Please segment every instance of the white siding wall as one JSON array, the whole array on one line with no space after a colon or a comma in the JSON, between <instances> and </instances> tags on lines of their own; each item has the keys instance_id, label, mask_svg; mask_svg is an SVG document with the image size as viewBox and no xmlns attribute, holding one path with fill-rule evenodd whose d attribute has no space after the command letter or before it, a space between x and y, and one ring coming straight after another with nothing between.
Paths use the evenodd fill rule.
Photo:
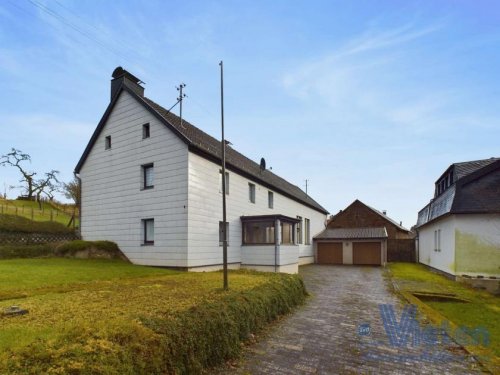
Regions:
<instances>
[{"instance_id":1,"label":"white siding wall","mask_svg":"<svg viewBox=\"0 0 500 375\"><path fill-rule=\"evenodd\" d=\"M255 252L255 258L251 257L257 246L242 246L242 230L240 216L280 214L295 218L299 216L310 219L311 234L310 245L300 245L295 247L293 251L298 251L300 257L313 256L312 237L324 229L326 215L305 206L274 191L274 209L268 208L268 189L229 170L229 194L227 198L227 219L229 223L228 262L251 262L255 265L265 255ZM192 267L222 263L222 248L219 244L219 221L222 221L222 198L219 175L220 166L193 153L189 153L189 196L188 219L189 223L188 234L188 265ZM248 182L256 184L256 204L250 203L248 195ZM274 251L270 255L274 263ZM284 254L283 259L287 258Z\"/></svg>"},{"instance_id":2,"label":"white siding wall","mask_svg":"<svg viewBox=\"0 0 500 375\"><path fill-rule=\"evenodd\" d=\"M455 233L456 221L454 216L448 216L426 226L418 230L419 240L419 262L451 274L455 274ZM441 230L441 251L435 251L434 234L436 230Z\"/></svg>"},{"instance_id":3,"label":"white siding wall","mask_svg":"<svg viewBox=\"0 0 500 375\"><path fill-rule=\"evenodd\" d=\"M116 242L125 254L135 263L140 264L187 267L187 210L188 150L185 144L126 92L122 92L105 126L81 170L82 188L82 235L85 240L110 240ZM141 246L142 240L141 219L155 218L155 242L153 246ZM141 165L154 162L154 189L141 191ZM142 124L150 122L150 138L142 140ZM112 148L105 151L104 140L109 134L112 138Z\"/></svg>"}]
</instances>

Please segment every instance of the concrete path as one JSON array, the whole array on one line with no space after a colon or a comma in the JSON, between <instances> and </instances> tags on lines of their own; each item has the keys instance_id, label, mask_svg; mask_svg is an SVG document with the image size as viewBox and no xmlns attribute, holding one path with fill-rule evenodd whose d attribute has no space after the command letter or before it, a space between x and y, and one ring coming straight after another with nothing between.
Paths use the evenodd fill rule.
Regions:
<instances>
[{"instance_id":1,"label":"concrete path","mask_svg":"<svg viewBox=\"0 0 500 375\"><path fill-rule=\"evenodd\" d=\"M241 374L421 374L465 374L482 372L476 362L460 347L445 337L431 343L413 342L414 337L425 338L420 335L407 336L410 342L406 345L389 341L390 336L395 340L401 337L395 333L387 334L381 314L380 304L385 304L385 322L391 322L391 307L398 324L411 320L402 318L401 312L404 306L390 290L383 276L383 269L374 267L328 266L311 265L301 267L300 272L311 295L306 305L278 323L254 345L247 349L240 367L226 372ZM405 324L401 324L397 327L404 329Z\"/></svg>"}]
</instances>

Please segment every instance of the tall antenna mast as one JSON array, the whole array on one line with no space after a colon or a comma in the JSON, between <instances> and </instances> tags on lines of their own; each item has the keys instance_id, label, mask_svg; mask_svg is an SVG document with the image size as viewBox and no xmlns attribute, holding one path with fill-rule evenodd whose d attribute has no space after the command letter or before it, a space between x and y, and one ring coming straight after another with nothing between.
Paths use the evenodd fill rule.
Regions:
<instances>
[{"instance_id":1,"label":"tall antenna mast","mask_svg":"<svg viewBox=\"0 0 500 375\"><path fill-rule=\"evenodd\" d=\"M181 127L183 126L182 109L182 104L183 100L186 96L187 95L183 93L184 86L185 87L187 86L183 83L181 83L177 89L179 92L178 102L180 105L180 123Z\"/></svg>"},{"instance_id":2,"label":"tall antenna mast","mask_svg":"<svg viewBox=\"0 0 500 375\"><path fill-rule=\"evenodd\" d=\"M225 156L225 149L226 143L224 135L224 105L223 82L223 61L220 61L220 78L221 100L221 122L222 138L221 147L222 181L222 191L223 225L223 289L228 291L227 249L227 231L226 204L226 189Z\"/></svg>"},{"instance_id":3,"label":"tall antenna mast","mask_svg":"<svg viewBox=\"0 0 500 375\"><path fill-rule=\"evenodd\" d=\"M308 181L310 180L306 179L305 182L305 190L307 197L308 195Z\"/></svg>"}]
</instances>

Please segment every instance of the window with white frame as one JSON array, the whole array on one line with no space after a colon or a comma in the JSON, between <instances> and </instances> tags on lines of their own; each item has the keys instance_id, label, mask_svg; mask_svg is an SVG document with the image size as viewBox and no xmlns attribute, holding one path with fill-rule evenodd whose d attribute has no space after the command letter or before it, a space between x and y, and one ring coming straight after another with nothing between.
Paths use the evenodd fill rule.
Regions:
<instances>
[{"instance_id":1,"label":"window with white frame","mask_svg":"<svg viewBox=\"0 0 500 375\"><path fill-rule=\"evenodd\" d=\"M294 244L293 231L294 226L293 223L292 223L281 221L281 244L289 245Z\"/></svg>"},{"instance_id":2,"label":"window with white frame","mask_svg":"<svg viewBox=\"0 0 500 375\"><path fill-rule=\"evenodd\" d=\"M142 220L143 230L143 244L146 245L153 245L154 243L154 219L144 219Z\"/></svg>"},{"instance_id":3,"label":"window with white frame","mask_svg":"<svg viewBox=\"0 0 500 375\"><path fill-rule=\"evenodd\" d=\"M302 221L303 221L301 216L297 216L297 218L299 221L296 226L296 236L297 244L302 244Z\"/></svg>"},{"instance_id":4,"label":"window with white frame","mask_svg":"<svg viewBox=\"0 0 500 375\"><path fill-rule=\"evenodd\" d=\"M273 192L269 191L268 192L268 208L273 209L274 207L274 196Z\"/></svg>"},{"instance_id":5,"label":"window with white frame","mask_svg":"<svg viewBox=\"0 0 500 375\"><path fill-rule=\"evenodd\" d=\"M255 196L256 192L256 188L255 184L250 183L248 184L249 190L249 200L251 203L255 203L256 199Z\"/></svg>"},{"instance_id":6,"label":"window with white frame","mask_svg":"<svg viewBox=\"0 0 500 375\"><path fill-rule=\"evenodd\" d=\"M154 187L154 164L150 163L152 164L148 164L141 166L142 172L142 188L145 189L150 189Z\"/></svg>"},{"instance_id":7,"label":"window with white frame","mask_svg":"<svg viewBox=\"0 0 500 375\"><path fill-rule=\"evenodd\" d=\"M275 244L275 224L274 220L262 220L260 221L253 221L243 222L243 244Z\"/></svg>"},{"instance_id":8,"label":"window with white frame","mask_svg":"<svg viewBox=\"0 0 500 375\"><path fill-rule=\"evenodd\" d=\"M311 244L310 233L310 219L304 218L304 242L306 245L310 245Z\"/></svg>"},{"instance_id":9,"label":"window with white frame","mask_svg":"<svg viewBox=\"0 0 500 375\"><path fill-rule=\"evenodd\" d=\"M442 230L438 229L434 231L434 251L438 251L437 252L441 251L441 231Z\"/></svg>"}]
</instances>

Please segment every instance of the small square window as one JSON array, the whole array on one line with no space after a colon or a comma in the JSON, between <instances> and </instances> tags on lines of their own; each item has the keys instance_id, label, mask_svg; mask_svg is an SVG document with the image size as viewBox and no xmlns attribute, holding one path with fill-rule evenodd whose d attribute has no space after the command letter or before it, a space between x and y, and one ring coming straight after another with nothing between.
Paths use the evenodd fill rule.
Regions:
<instances>
[{"instance_id":1,"label":"small square window","mask_svg":"<svg viewBox=\"0 0 500 375\"><path fill-rule=\"evenodd\" d=\"M249 188L249 199L251 203L255 203L256 200L255 195L255 184L250 183L248 184Z\"/></svg>"},{"instance_id":2,"label":"small square window","mask_svg":"<svg viewBox=\"0 0 500 375\"><path fill-rule=\"evenodd\" d=\"M149 189L154 187L154 165L152 164L142 165L142 180L143 185L142 188L145 189Z\"/></svg>"},{"instance_id":3,"label":"small square window","mask_svg":"<svg viewBox=\"0 0 500 375\"><path fill-rule=\"evenodd\" d=\"M229 225L227 221L224 226L224 223L221 221L219 221L219 246L223 246L224 237L228 242Z\"/></svg>"},{"instance_id":4,"label":"small square window","mask_svg":"<svg viewBox=\"0 0 500 375\"><path fill-rule=\"evenodd\" d=\"M106 136L105 139L105 149L108 150L106 149L111 149L111 136Z\"/></svg>"},{"instance_id":5,"label":"small square window","mask_svg":"<svg viewBox=\"0 0 500 375\"><path fill-rule=\"evenodd\" d=\"M268 194L268 208L273 209L274 205L274 196L273 192L269 191Z\"/></svg>"},{"instance_id":6,"label":"small square window","mask_svg":"<svg viewBox=\"0 0 500 375\"><path fill-rule=\"evenodd\" d=\"M154 219L144 219L143 221L142 219L143 227L143 234L144 232L143 244L148 245L153 245L154 243Z\"/></svg>"},{"instance_id":7,"label":"small square window","mask_svg":"<svg viewBox=\"0 0 500 375\"><path fill-rule=\"evenodd\" d=\"M142 130L142 138L145 139L150 137L150 124L148 123L144 124L143 123Z\"/></svg>"}]
</instances>

